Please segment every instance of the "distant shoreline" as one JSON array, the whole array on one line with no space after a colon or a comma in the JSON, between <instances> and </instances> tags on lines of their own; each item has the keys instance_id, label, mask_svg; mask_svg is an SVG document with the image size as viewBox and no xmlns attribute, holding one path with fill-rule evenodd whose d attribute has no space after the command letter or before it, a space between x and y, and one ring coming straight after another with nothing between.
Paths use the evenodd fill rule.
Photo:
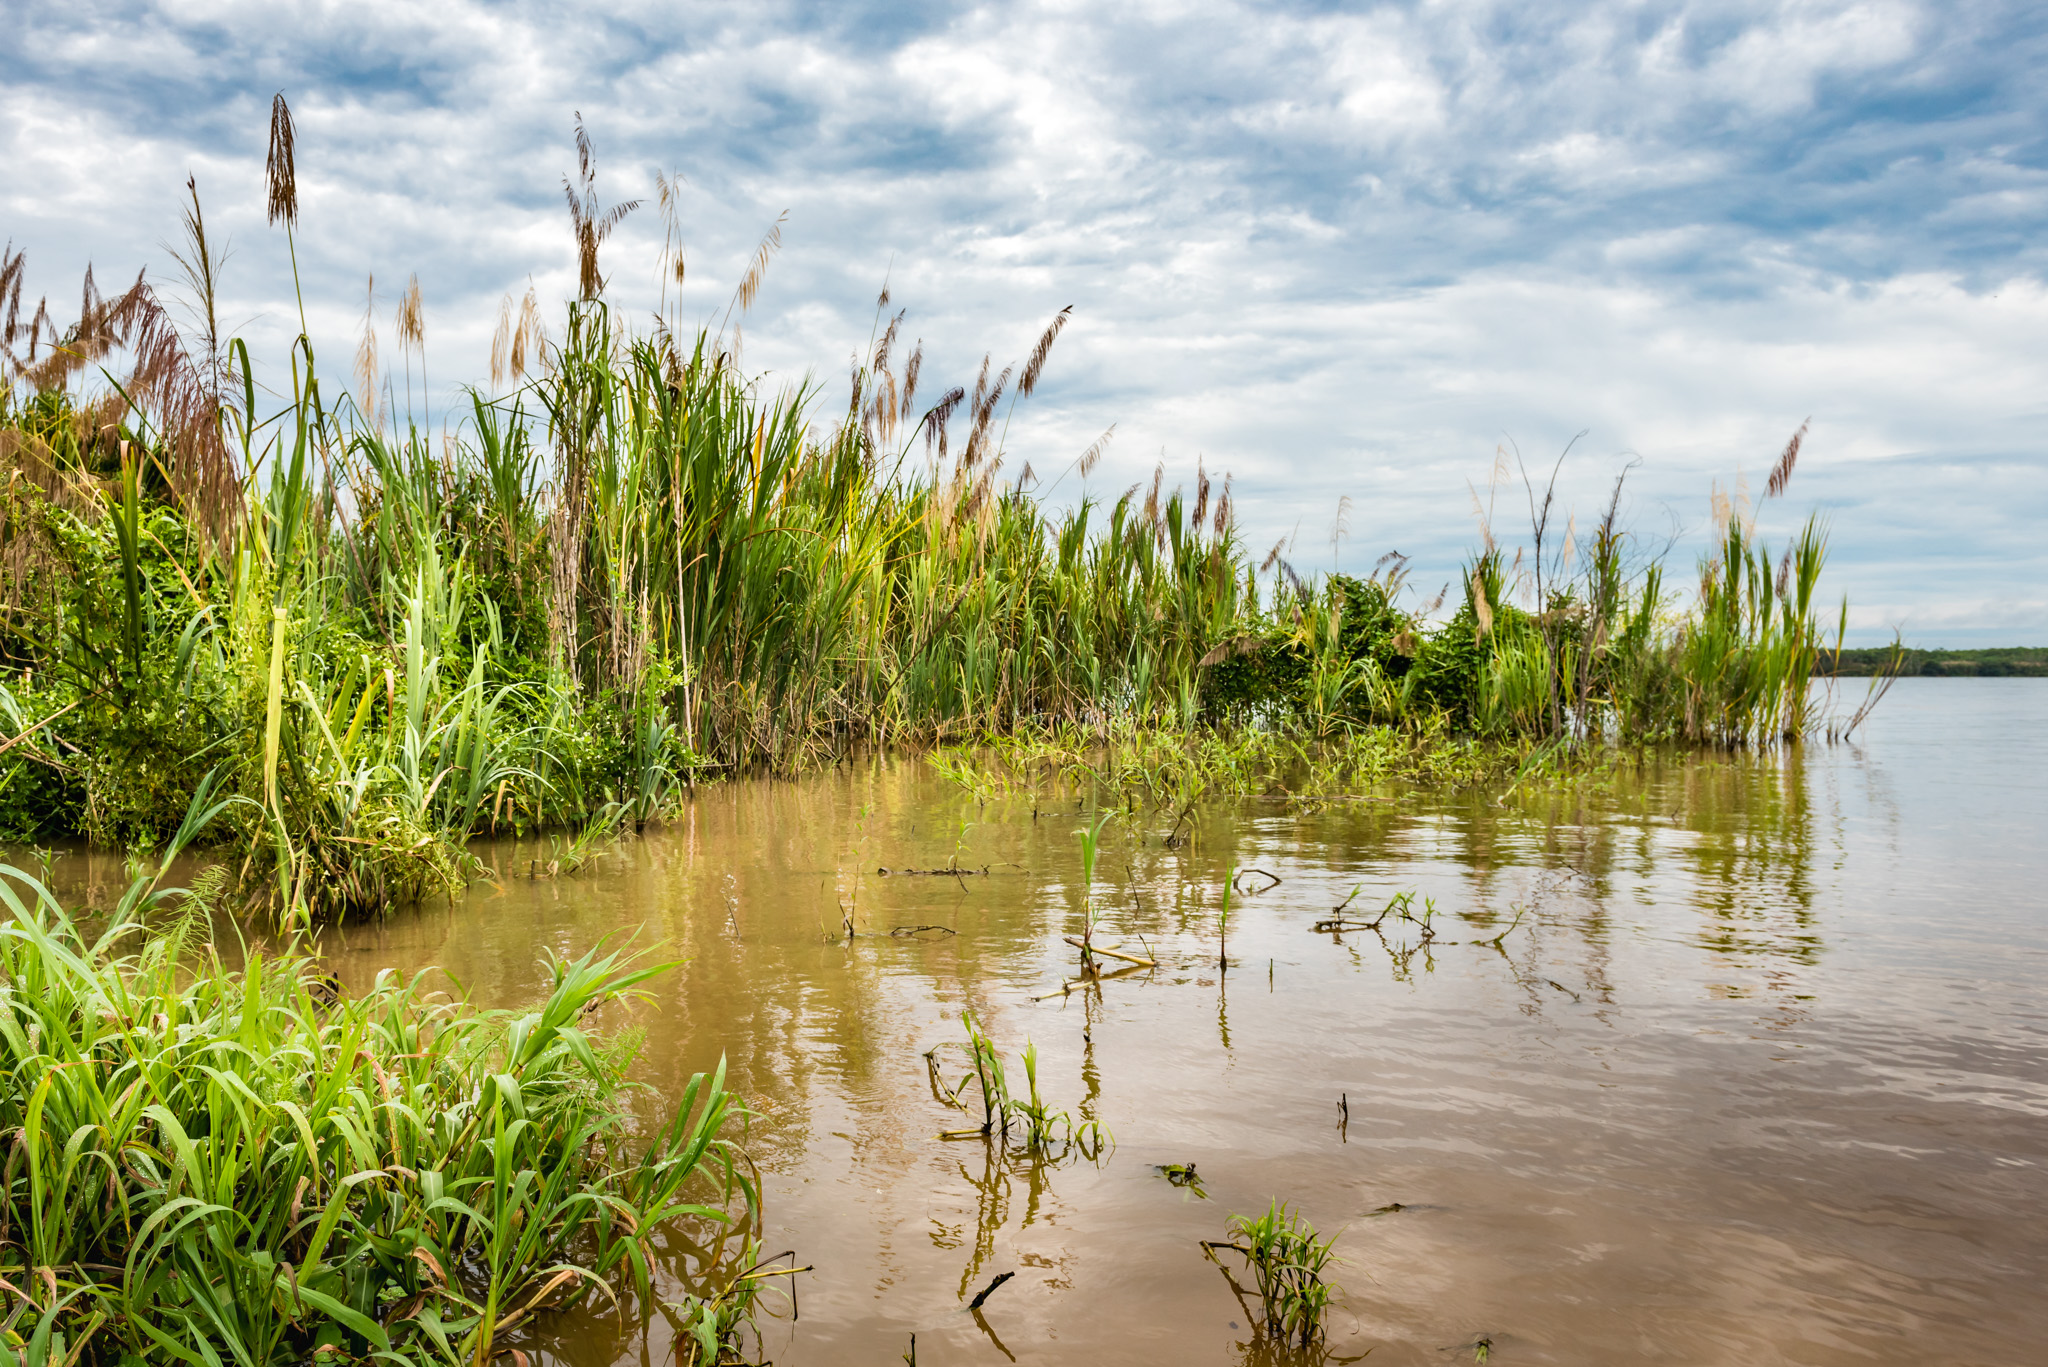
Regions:
<instances>
[{"instance_id":1,"label":"distant shoreline","mask_svg":"<svg viewBox=\"0 0 2048 1367\"><path fill-rule=\"evenodd\" d=\"M1930 650L1906 648L1900 677L2048 677L2048 647L1999 647L1995 648ZM1839 657L1824 652L1816 674L1848 677L1873 676L1888 664L1892 653L1889 647L1841 650Z\"/></svg>"}]
</instances>

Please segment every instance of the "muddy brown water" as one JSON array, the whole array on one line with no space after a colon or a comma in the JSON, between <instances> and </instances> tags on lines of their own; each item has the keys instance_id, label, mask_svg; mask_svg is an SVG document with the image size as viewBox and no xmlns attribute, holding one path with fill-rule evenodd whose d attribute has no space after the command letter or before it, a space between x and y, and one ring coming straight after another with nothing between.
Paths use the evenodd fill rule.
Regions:
<instances>
[{"instance_id":1,"label":"muddy brown water","mask_svg":"<svg viewBox=\"0 0 2048 1367\"><path fill-rule=\"evenodd\" d=\"M2048 853L2048 686L2033 680L1903 680L1858 742L1769 756L1705 757L1566 789L1437 797L1389 792L1309 810L1270 800L1211 803L1185 849L1161 848L1170 819L1150 814L1111 825L1096 889L1106 935L1159 967L1041 1001L1071 975L1082 900L1075 796L974 800L913 758L861 763L802 781L705 788L676 824L624 844L575 878L506 880L459 903L328 936L327 950L347 978L438 963L493 1004L531 999L543 986L542 948L577 955L609 934L682 961L633 1018L647 1033L642 1077L664 1096L726 1056L731 1084L754 1108L750 1145L765 1175L764 1247L816 1265L800 1282L800 1317L764 1319L758 1353L782 1364L896 1363L915 1337L919 1364L1273 1362L1201 1241L1280 1197L1336 1238L1342 1265L1327 1352L1374 1363L2015 1363L2048 1361ZM933 1101L922 1051L958 1037L966 1008L1010 1056L1033 1040L1047 1098L1112 1130L1112 1153L1039 1164L937 1136L962 1120ZM589 1316L552 1323L530 1347L563 1364L670 1361L669 1330ZM1311 928L1357 888L1350 910L1370 915L1402 891L1437 906L1432 944L1409 921L1335 936ZM1268 869L1280 883L1231 903L1227 972L1218 971L1219 891L1230 864ZM506 874L523 873L535 847L490 850ZM958 862L971 876L877 876ZM1195 1165L1199 1194L1161 1175L1171 1164ZM977 1316L966 1304L1005 1272ZM860 934L838 933L850 901Z\"/></svg>"}]
</instances>

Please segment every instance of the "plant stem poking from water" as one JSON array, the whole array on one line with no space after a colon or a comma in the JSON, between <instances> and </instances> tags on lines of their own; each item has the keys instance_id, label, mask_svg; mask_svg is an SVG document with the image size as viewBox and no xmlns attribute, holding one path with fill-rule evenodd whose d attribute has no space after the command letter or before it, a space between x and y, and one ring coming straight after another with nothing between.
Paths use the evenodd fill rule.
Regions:
<instances>
[{"instance_id":1,"label":"plant stem poking from water","mask_svg":"<svg viewBox=\"0 0 2048 1367\"><path fill-rule=\"evenodd\" d=\"M941 1138L951 1140L977 1138L1007 1144L1015 1125L1023 1154L1033 1158L1057 1160L1071 1150L1092 1161L1114 1143L1107 1128L1087 1117L1077 1123L1068 1112L1055 1109L1040 1095L1035 1044L1028 1041L1020 1057L1027 1079L1027 1096L1012 1096L1001 1055L970 1012L961 1013L967 1040L944 1042L924 1052L933 1098L972 1117L979 1111L980 1123L976 1128L941 1132ZM949 1047L967 1054L968 1069L957 1082L948 1083L941 1069L938 1054Z\"/></svg>"},{"instance_id":2,"label":"plant stem poking from water","mask_svg":"<svg viewBox=\"0 0 2048 1367\"><path fill-rule=\"evenodd\" d=\"M1274 1343L1307 1350L1324 1337L1324 1318L1334 1288L1324 1275L1338 1260L1332 1252L1335 1239L1318 1239L1315 1227L1284 1204L1274 1201L1262 1217L1233 1215L1228 1223L1229 1240L1201 1242L1208 1257L1223 1249L1242 1255L1253 1274L1261 1307L1259 1331Z\"/></svg>"},{"instance_id":3,"label":"plant stem poking from water","mask_svg":"<svg viewBox=\"0 0 2048 1367\"><path fill-rule=\"evenodd\" d=\"M1101 834L1114 812L1102 811L1092 825L1080 829L1077 833L1081 846L1083 897L1083 928L1079 942L1081 975L1085 978L1096 975L1093 941L1098 915L1094 886L1100 851Z\"/></svg>"},{"instance_id":4,"label":"plant stem poking from water","mask_svg":"<svg viewBox=\"0 0 2048 1367\"><path fill-rule=\"evenodd\" d=\"M1227 974L1228 965L1227 950L1227 931L1232 893L1236 883L1236 868L1234 862L1227 867L1226 879L1221 894L1221 906L1219 918L1219 947L1218 964L1220 973Z\"/></svg>"}]
</instances>

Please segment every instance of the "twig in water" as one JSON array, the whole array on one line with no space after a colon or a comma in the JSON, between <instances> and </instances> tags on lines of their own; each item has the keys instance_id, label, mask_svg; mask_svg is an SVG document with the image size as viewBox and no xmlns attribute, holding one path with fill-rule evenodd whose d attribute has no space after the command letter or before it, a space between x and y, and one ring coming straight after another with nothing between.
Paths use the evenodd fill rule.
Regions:
<instances>
[{"instance_id":1,"label":"twig in water","mask_svg":"<svg viewBox=\"0 0 2048 1367\"><path fill-rule=\"evenodd\" d=\"M1155 960L1131 955L1100 945L1088 946L1079 939L1071 936L1063 937L1067 943L1094 955L1118 959L1133 965L1145 967L1157 967Z\"/></svg>"},{"instance_id":2,"label":"twig in water","mask_svg":"<svg viewBox=\"0 0 2048 1367\"><path fill-rule=\"evenodd\" d=\"M993 1292L1014 1276L1014 1272L1006 1271L994 1277L990 1283L975 1296L968 1307L970 1311L979 1310Z\"/></svg>"}]
</instances>

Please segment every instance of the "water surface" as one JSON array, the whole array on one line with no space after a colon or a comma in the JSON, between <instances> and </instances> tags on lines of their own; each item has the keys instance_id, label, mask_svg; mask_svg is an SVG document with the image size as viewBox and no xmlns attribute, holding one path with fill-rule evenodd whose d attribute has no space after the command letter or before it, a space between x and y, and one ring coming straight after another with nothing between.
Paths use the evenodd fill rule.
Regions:
<instances>
[{"instance_id":1,"label":"water surface","mask_svg":"<svg viewBox=\"0 0 2048 1367\"><path fill-rule=\"evenodd\" d=\"M1906 679L1853 744L1672 763L1602 783L1446 798L1392 792L1316 808L1271 799L1212 804L1187 848L1162 848L1170 817L1143 813L1110 826L1097 893L1111 937L1154 950L1159 968L1044 1001L1072 971L1082 910L1075 797L974 801L913 758L851 764L809 780L705 788L679 819L568 879L510 878L459 903L327 937L345 977L440 963L483 1000L514 1003L542 989L541 950L577 955L610 934L682 962L630 1022L648 1032L643 1077L666 1095L723 1056L756 1113L751 1143L765 1174L765 1245L808 1261L799 1319L767 1322L762 1353L785 1365L897 1362L915 1332L921 1364L1263 1362L1244 1309L1198 1242L1278 1196L1338 1237L1345 1263L1329 1352L1378 1364L1493 1363L2024 1363L2048 1352L2048 1010L2048 855L2048 686L2036 681ZM1039 1166L937 1135L964 1122L932 1100L922 1051L959 1036L970 1008L1009 1053L1034 1040L1047 1097L1110 1127L1114 1153ZM533 1345L563 1364L669 1360L668 1329L578 1319ZM1311 929L1356 890L1349 910L1371 913L1402 891L1438 907L1432 944L1407 922L1336 936ZM1279 885L1233 901L1222 972L1218 896L1229 866L1269 869ZM880 877L875 869L955 864L987 874ZM1205 1199L1162 1178L1165 1164L1195 1164ZM501 846L492 856L511 875L538 852ZM1008 1271L977 1317L965 1303Z\"/></svg>"}]
</instances>

